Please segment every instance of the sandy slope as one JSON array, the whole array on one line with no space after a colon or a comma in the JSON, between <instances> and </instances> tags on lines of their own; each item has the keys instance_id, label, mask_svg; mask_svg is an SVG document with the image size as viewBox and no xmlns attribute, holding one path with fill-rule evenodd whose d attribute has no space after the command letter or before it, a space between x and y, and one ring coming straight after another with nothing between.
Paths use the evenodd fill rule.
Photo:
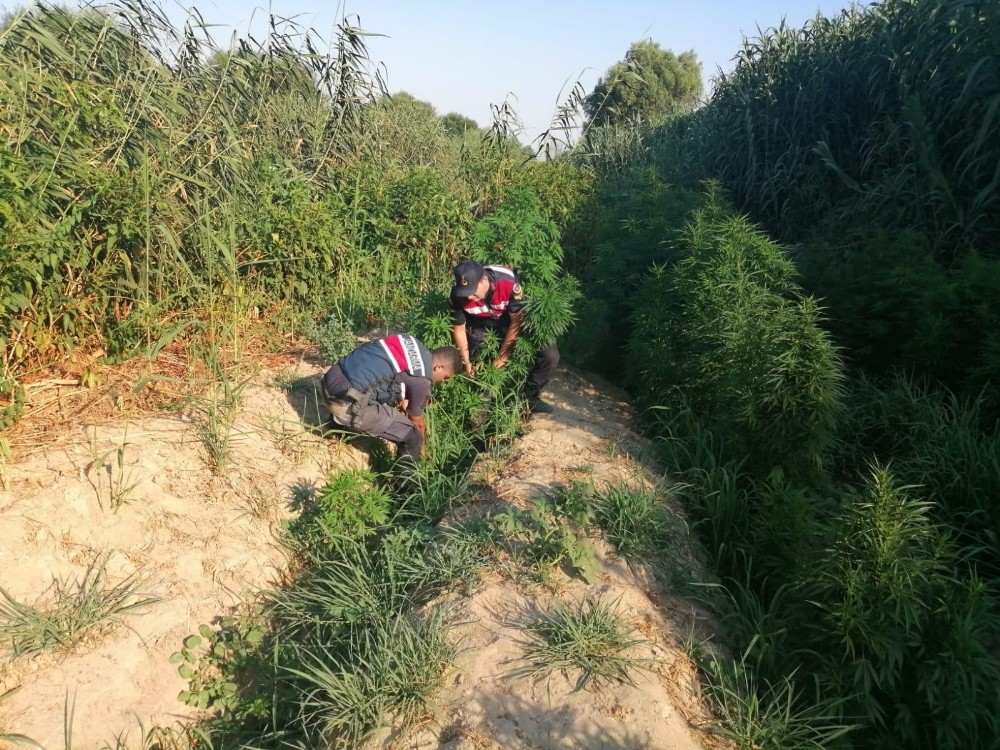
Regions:
<instances>
[{"instance_id":1,"label":"sandy slope","mask_svg":"<svg viewBox=\"0 0 1000 750\"><path fill-rule=\"evenodd\" d=\"M138 725L172 725L193 715L175 697L186 686L166 660L197 627L243 607L257 590L279 580L286 561L274 537L294 486L318 482L335 467L363 464L364 455L335 440L324 439L302 428L300 419L315 420L314 408L273 385L274 374L262 373L246 388L233 429L232 461L219 477L211 472L196 428L197 414L146 418L95 429L82 425L7 467L7 484L0 496L0 586L22 602L44 601L54 579L71 580L104 557L112 584L134 573L142 578L141 592L161 600L91 635L72 651L0 661L0 694L19 685L22 689L0 706L0 730L21 732L50 748L61 748L66 699L75 700L74 745L77 750L97 749L125 731L137 739ZM405 739L384 731L375 740L385 746L469 748L699 748L705 740L688 723L704 721L692 667L677 650L678 639L705 626L694 607L648 576L630 570L597 543L602 572L591 586L556 572L547 586L523 589L497 577L464 603L466 624L455 632L466 650L442 700L441 722ZM628 429L628 405L605 385L563 369L551 388L556 414L532 419L529 432L514 447L514 460L478 469L492 482L497 497L471 512L530 502L530 497L576 475L582 465L593 482L657 480L639 461L645 444ZM576 691L560 676L534 683L508 675L520 653L518 619L532 608L585 596L615 601L646 642L634 655L651 660L652 669L638 673L636 687L618 685L595 691ZM135 485L118 511L109 508L108 489L120 477ZM114 451L110 475L94 460L124 444L125 472L119 475ZM300 363L282 375L316 375L321 369Z\"/></svg>"}]
</instances>

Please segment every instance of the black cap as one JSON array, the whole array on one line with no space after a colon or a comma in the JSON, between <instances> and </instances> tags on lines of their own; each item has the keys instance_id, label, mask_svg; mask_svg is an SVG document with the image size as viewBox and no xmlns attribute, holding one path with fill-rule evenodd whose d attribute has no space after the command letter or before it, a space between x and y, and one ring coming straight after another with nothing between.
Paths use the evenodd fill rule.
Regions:
<instances>
[{"instance_id":1,"label":"black cap","mask_svg":"<svg viewBox=\"0 0 1000 750\"><path fill-rule=\"evenodd\" d=\"M483 265L474 260L463 260L454 268L455 283L451 291L452 296L460 298L467 298L475 292L479 283L485 272Z\"/></svg>"}]
</instances>

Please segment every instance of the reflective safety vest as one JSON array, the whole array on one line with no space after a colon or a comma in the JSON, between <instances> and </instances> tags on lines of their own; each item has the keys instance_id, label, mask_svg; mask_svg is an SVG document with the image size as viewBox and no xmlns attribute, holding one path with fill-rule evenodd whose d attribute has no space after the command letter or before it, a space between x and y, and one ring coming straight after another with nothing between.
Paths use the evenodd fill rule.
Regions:
<instances>
[{"instance_id":1,"label":"reflective safety vest","mask_svg":"<svg viewBox=\"0 0 1000 750\"><path fill-rule=\"evenodd\" d=\"M413 336L406 334L397 334L362 346L342 358L338 363L345 377L353 389L367 394L370 402L389 404L399 401L404 395L401 384L392 381L399 372L404 371L413 376L430 379L432 368L432 354Z\"/></svg>"},{"instance_id":2,"label":"reflective safety vest","mask_svg":"<svg viewBox=\"0 0 1000 750\"><path fill-rule=\"evenodd\" d=\"M505 266L493 265L484 267L487 271L492 272L493 282L493 292L489 301L465 299L462 308L466 315L482 319L500 320L508 311L508 307L517 286L517 293L521 292L519 283L513 269Z\"/></svg>"}]
</instances>

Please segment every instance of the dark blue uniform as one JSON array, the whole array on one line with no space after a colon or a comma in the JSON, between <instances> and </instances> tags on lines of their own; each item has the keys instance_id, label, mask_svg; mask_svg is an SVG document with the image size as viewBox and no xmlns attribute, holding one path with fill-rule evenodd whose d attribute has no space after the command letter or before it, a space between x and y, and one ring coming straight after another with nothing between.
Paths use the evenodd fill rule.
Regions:
<instances>
[{"instance_id":1,"label":"dark blue uniform","mask_svg":"<svg viewBox=\"0 0 1000 750\"><path fill-rule=\"evenodd\" d=\"M431 386L432 355L419 341L407 334L399 334L363 345L344 357L328 370L323 379L323 387L328 409L337 425L393 442L400 446L400 458L405 456L415 461L419 459L424 436L409 418L422 416L430 396ZM401 401L406 401L406 415L393 406Z\"/></svg>"}]
</instances>

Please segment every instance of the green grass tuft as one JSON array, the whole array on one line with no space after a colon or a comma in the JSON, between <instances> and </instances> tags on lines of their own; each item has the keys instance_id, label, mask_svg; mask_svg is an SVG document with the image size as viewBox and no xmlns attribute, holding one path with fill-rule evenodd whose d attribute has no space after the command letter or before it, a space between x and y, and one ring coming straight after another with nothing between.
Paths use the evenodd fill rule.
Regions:
<instances>
[{"instance_id":1,"label":"green grass tuft","mask_svg":"<svg viewBox=\"0 0 1000 750\"><path fill-rule=\"evenodd\" d=\"M538 617L525 623L525 628L534 640L525 649L525 664L514 671L516 675L524 677L539 677L557 670L570 682L572 673L576 675L574 691L605 683L620 682L635 686L631 671L644 665L642 660L628 655L628 651L645 641L631 637L632 630L622 621L616 605L588 599L573 606L555 605L550 612L542 612Z\"/></svg>"},{"instance_id":2,"label":"green grass tuft","mask_svg":"<svg viewBox=\"0 0 1000 750\"><path fill-rule=\"evenodd\" d=\"M119 622L124 615L134 613L160 601L157 597L142 596L138 592L144 580L136 573L115 585L108 585L106 571L108 557L92 564L81 579L72 582L56 581L52 605L45 609L20 602L0 588L0 640L15 657L55 648L70 649L96 626L104 623Z\"/></svg>"}]
</instances>

